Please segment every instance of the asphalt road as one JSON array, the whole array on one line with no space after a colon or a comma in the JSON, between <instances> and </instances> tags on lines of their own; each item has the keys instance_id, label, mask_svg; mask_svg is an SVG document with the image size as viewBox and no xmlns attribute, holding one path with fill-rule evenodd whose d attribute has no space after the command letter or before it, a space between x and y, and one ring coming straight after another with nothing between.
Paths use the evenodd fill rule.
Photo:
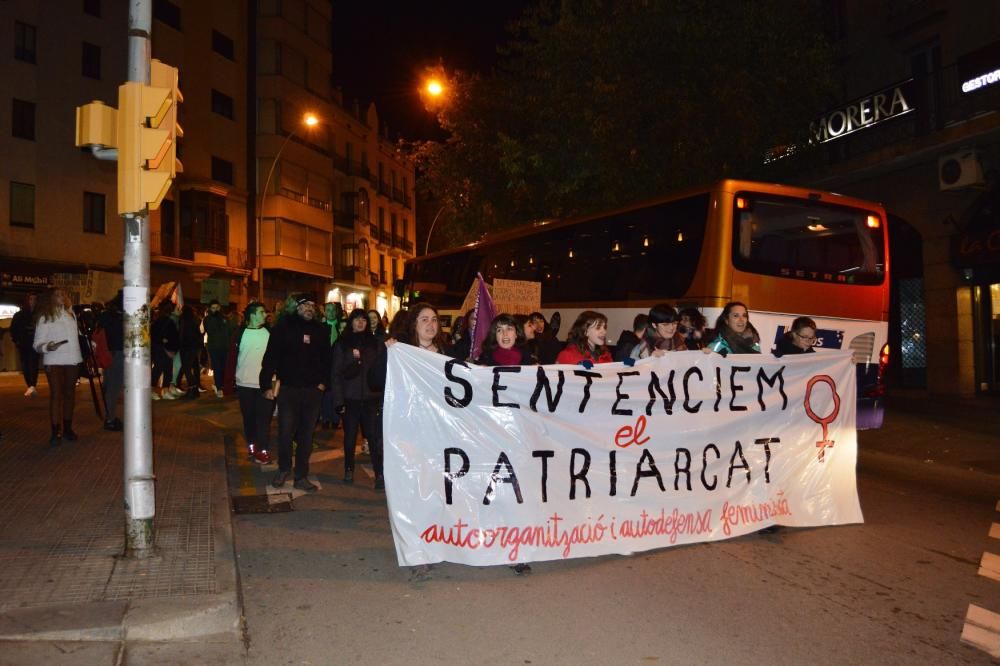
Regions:
<instances>
[{"instance_id":1,"label":"asphalt road","mask_svg":"<svg viewBox=\"0 0 1000 666\"><path fill-rule=\"evenodd\" d=\"M365 484L341 485L339 459L313 466L325 488L320 494L298 499L292 513L236 516L236 538L249 641L248 662L255 664L400 664L493 662L502 664L623 663L706 664L735 663L822 664L992 664L989 654L959 641L970 603L1000 613L1000 583L977 573L984 552L999 550L988 534L997 515L999 492L972 492L959 475L947 483L862 470L858 483L866 523L854 526L784 530L773 535L753 535L716 543L671 548L635 555L536 563L531 574L519 576L507 567L476 568L450 564L436 565L429 580L411 580L411 570L397 567L383 496Z\"/></svg>"}]
</instances>

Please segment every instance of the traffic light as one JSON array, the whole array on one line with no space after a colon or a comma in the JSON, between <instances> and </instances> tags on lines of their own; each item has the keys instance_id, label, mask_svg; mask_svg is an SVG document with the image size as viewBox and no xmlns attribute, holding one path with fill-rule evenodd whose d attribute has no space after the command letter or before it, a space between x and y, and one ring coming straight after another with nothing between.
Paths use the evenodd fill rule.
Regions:
<instances>
[{"instance_id":1,"label":"traffic light","mask_svg":"<svg viewBox=\"0 0 1000 666\"><path fill-rule=\"evenodd\" d=\"M147 86L136 82L128 82L119 87L119 104L117 120L118 164L118 214L137 213L147 208L157 209L179 170L176 158L176 139L184 134L176 122L177 104L183 100L177 87L177 70L153 59L150 70L152 85Z\"/></svg>"}]
</instances>

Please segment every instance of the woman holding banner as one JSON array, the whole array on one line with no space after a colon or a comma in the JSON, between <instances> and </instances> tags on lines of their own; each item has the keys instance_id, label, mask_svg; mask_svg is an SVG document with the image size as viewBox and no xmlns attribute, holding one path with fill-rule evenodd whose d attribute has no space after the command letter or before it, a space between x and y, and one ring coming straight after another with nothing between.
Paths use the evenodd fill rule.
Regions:
<instances>
[{"instance_id":1,"label":"woman holding banner","mask_svg":"<svg viewBox=\"0 0 1000 666\"><path fill-rule=\"evenodd\" d=\"M788 354L794 354L813 353L816 340L816 325L814 320L808 317L800 316L795 319L790 328L781 338L773 351L773 355L779 358Z\"/></svg>"},{"instance_id":2,"label":"woman holding banner","mask_svg":"<svg viewBox=\"0 0 1000 666\"><path fill-rule=\"evenodd\" d=\"M489 332L483 343L483 348L477 363L486 366L507 366L530 365L534 364L531 355L525 347L525 342L523 329L512 315L498 314L491 323Z\"/></svg>"},{"instance_id":3,"label":"woman holding banner","mask_svg":"<svg viewBox=\"0 0 1000 666\"><path fill-rule=\"evenodd\" d=\"M418 303L412 309L407 330L407 343L435 353L450 355L445 336L440 327L437 309L428 303Z\"/></svg>"},{"instance_id":4,"label":"woman holding banner","mask_svg":"<svg viewBox=\"0 0 1000 666\"><path fill-rule=\"evenodd\" d=\"M748 308L741 302L731 302L726 304L716 323L716 337L705 349L706 353L714 351L726 357L729 353L737 354L760 354L759 334L750 322Z\"/></svg>"},{"instance_id":5,"label":"woman holding banner","mask_svg":"<svg viewBox=\"0 0 1000 666\"><path fill-rule=\"evenodd\" d=\"M675 308L667 304L657 304L650 309L648 315L648 324L641 343L634 347L630 356L634 359L643 359L651 356L658 357L670 351L686 351L688 347L684 335L678 331L679 317Z\"/></svg>"},{"instance_id":6,"label":"woman holding banner","mask_svg":"<svg viewBox=\"0 0 1000 666\"><path fill-rule=\"evenodd\" d=\"M563 350L557 355L556 363L563 364L581 364L586 366L601 363L609 363L614 362L612 356L606 345L607 331L607 320L606 316L598 312L588 310L581 313L577 318L569 332L567 344Z\"/></svg>"}]
</instances>

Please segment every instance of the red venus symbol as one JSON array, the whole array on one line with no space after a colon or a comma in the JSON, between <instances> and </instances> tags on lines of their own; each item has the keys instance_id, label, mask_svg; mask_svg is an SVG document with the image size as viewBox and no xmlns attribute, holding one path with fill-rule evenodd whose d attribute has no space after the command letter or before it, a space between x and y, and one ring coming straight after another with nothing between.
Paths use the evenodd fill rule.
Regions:
<instances>
[{"instance_id":1,"label":"red venus symbol","mask_svg":"<svg viewBox=\"0 0 1000 666\"><path fill-rule=\"evenodd\" d=\"M833 447L835 441L828 439L828 425L834 421L839 414L840 400L834 380L826 375L819 375L811 378L807 384L804 402L805 411L810 419L822 426L822 439L816 442L816 446L819 448L818 457L819 462L824 462L825 447ZM815 384L820 382L828 384L831 390L834 404L832 412L826 417L818 417L811 407L810 400L812 390Z\"/></svg>"}]
</instances>

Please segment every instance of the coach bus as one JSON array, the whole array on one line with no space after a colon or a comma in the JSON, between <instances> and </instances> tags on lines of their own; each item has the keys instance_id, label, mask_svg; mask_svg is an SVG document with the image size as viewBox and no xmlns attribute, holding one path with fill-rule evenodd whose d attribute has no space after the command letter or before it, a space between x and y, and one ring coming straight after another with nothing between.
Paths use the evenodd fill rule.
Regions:
<instances>
[{"instance_id":1,"label":"coach bus","mask_svg":"<svg viewBox=\"0 0 1000 666\"><path fill-rule=\"evenodd\" d=\"M599 310L609 317L609 341L631 326L634 315L664 301L678 308L697 306L712 327L724 304L733 300L746 302L765 353L772 347L797 315L810 315L817 323L817 348L852 350L858 370L858 428L880 428L883 414L883 372L888 360L889 257L885 210L875 203L812 189L725 179L714 184L605 213L571 219L543 221L487 237L482 241L411 260L406 265L402 289L406 298L431 302L455 318L478 271L489 282L496 278L541 282L542 313L549 317L559 311L564 330L585 309Z\"/></svg>"}]
</instances>

